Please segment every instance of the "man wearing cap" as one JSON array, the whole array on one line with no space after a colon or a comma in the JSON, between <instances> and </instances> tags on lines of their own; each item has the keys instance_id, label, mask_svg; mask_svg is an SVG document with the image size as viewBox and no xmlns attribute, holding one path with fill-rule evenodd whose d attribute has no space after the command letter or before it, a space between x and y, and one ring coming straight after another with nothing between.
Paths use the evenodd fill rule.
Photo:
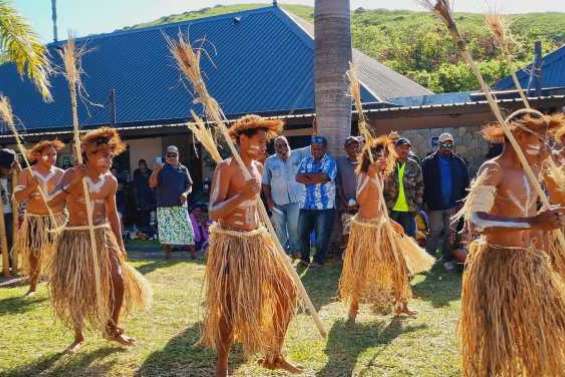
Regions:
<instances>
[{"instance_id":1,"label":"man wearing cap","mask_svg":"<svg viewBox=\"0 0 565 377\"><path fill-rule=\"evenodd\" d=\"M357 159L360 152L360 140L354 136L348 136L344 145L346 156L341 156L336 160L337 166L337 177L336 182L342 226L342 244L344 248L347 244L351 225L351 219L358 210L358 205L356 200L357 182L356 168L358 163Z\"/></svg>"},{"instance_id":2,"label":"man wearing cap","mask_svg":"<svg viewBox=\"0 0 565 377\"><path fill-rule=\"evenodd\" d=\"M396 140L395 145L395 149L398 156L395 169L385 182L384 195L391 218L402 225L406 234L412 237L416 237L416 228L415 215L421 210L423 203L424 186L422 172L418 162L411 157L410 153L412 145L408 139L403 137Z\"/></svg>"},{"instance_id":3,"label":"man wearing cap","mask_svg":"<svg viewBox=\"0 0 565 377\"><path fill-rule=\"evenodd\" d=\"M194 259L196 255L194 241L194 234L187 207L187 202L188 196L191 192L193 183L191 177L187 168L179 162L179 152L177 146L170 146L166 148L165 164L157 166L153 171L149 179L149 185L152 189L156 189L157 203L157 210L158 232L159 240L165 252L166 258L170 258L173 246L188 246L191 255Z\"/></svg>"},{"instance_id":4,"label":"man wearing cap","mask_svg":"<svg viewBox=\"0 0 565 377\"><path fill-rule=\"evenodd\" d=\"M299 211L300 211L299 203L304 194L304 185L296 182L295 177L301 162L305 154L303 149L291 151L288 141L285 136L279 136L274 140L275 154L267 158L264 167L262 179L262 188L268 207L272 213L272 220L279 240L289 255L297 255L301 249L298 228Z\"/></svg>"},{"instance_id":5,"label":"man wearing cap","mask_svg":"<svg viewBox=\"0 0 565 377\"><path fill-rule=\"evenodd\" d=\"M438 137L438 150L423 160L422 167L424 182L424 202L428 210L431 230L431 234L427 242L426 248L429 253L434 254L441 245L443 255L444 266L449 272L455 268L452 252L449 245L450 227L450 218L461 204L461 200L465 198L469 184L469 177L467 167L463 159L454 153L454 140L452 134L445 132Z\"/></svg>"},{"instance_id":6,"label":"man wearing cap","mask_svg":"<svg viewBox=\"0 0 565 377\"><path fill-rule=\"evenodd\" d=\"M310 265L310 235L315 229L317 238L317 250L312 266L319 266L324 263L331 235L335 213L335 204L336 192L335 181L337 173L336 161L326 153L327 141L323 136L312 136L311 155L304 158L299 167L296 177L296 181L305 185L306 193L300 203L299 230L301 244L302 264Z\"/></svg>"}]
</instances>

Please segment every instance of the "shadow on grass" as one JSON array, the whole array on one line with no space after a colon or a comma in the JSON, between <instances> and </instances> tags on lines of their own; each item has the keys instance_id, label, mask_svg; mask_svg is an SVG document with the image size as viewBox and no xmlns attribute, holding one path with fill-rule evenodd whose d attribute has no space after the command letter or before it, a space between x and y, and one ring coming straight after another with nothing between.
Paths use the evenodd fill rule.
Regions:
<instances>
[{"instance_id":1,"label":"shadow on grass","mask_svg":"<svg viewBox=\"0 0 565 377\"><path fill-rule=\"evenodd\" d=\"M35 297L28 297L20 296L18 297L12 297L0 300L0 316L5 314L9 314L22 313L28 310L33 306L37 304L41 303L47 300L47 297L41 297L43 298Z\"/></svg>"},{"instance_id":2,"label":"shadow on grass","mask_svg":"<svg viewBox=\"0 0 565 377\"><path fill-rule=\"evenodd\" d=\"M200 323L196 323L175 336L168 342L162 350L156 351L149 355L139 369L135 372L135 377L158 376L166 375L169 376L213 376L215 371L216 355L214 351L196 344L200 336ZM240 347L233 347L230 356L230 371L236 370L244 361L243 354Z\"/></svg>"},{"instance_id":3,"label":"shadow on grass","mask_svg":"<svg viewBox=\"0 0 565 377\"><path fill-rule=\"evenodd\" d=\"M136 266L136 268L141 274L146 275L158 269L167 268L179 263L185 262L193 264L204 265L205 261L198 259L193 260L181 259L172 259L168 260L162 259L152 260L142 265ZM132 259L130 260L136 260Z\"/></svg>"},{"instance_id":4,"label":"shadow on grass","mask_svg":"<svg viewBox=\"0 0 565 377\"><path fill-rule=\"evenodd\" d=\"M435 308L445 307L450 304L450 302L459 300L461 296L461 291L462 275L457 272L446 272L441 265L442 264L437 263L432 270L425 275L425 279L413 286L414 296L430 303Z\"/></svg>"},{"instance_id":5,"label":"shadow on grass","mask_svg":"<svg viewBox=\"0 0 565 377\"><path fill-rule=\"evenodd\" d=\"M1 377L12 377L37 376L37 375L58 377L61 376L102 376L107 375L109 371L115 363L116 359L104 360L107 357L117 352L122 352L125 350L119 347L103 347L90 352L79 351L77 354L66 354L62 352L40 358L32 363L19 368L0 373Z\"/></svg>"},{"instance_id":6,"label":"shadow on grass","mask_svg":"<svg viewBox=\"0 0 565 377\"><path fill-rule=\"evenodd\" d=\"M341 263L326 263L323 267L314 269L310 268L298 267L297 271L308 294L317 310L326 305L337 300L337 290L339 278L341 271Z\"/></svg>"},{"instance_id":7,"label":"shadow on grass","mask_svg":"<svg viewBox=\"0 0 565 377\"><path fill-rule=\"evenodd\" d=\"M334 324L329 333L325 352L328 356L329 360L322 370L316 373L318 377L341 376L351 376L359 355L368 348L390 344L396 338L402 334L420 330L427 327L426 325L412 326L404 326L403 319L393 318L389 323L388 320L366 323L359 323L353 324L344 319L339 320ZM380 352L376 352L372 360L368 362L367 366L371 367L374 363Z\"/></svg>"}]
</instances>

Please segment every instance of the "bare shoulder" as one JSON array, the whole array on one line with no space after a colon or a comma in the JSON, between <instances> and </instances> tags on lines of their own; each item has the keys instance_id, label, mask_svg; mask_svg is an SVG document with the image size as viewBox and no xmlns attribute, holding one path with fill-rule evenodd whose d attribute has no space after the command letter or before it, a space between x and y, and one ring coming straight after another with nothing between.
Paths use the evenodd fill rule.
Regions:
<instances>
[{"instance_id":1,"label":"bare shoulder","mask_svg":"<svg viewBox=\"0 0 565 377\"><path fill-rule=\"evenodd\" d=\"M104 177L105 181L105 185L106 184L117 187L118 185L118 181L116 177L112 174L110 173L106 173Z\"/></svg>"},{"instance_id":2,"label":"bare shoulder","mask_svg":"<svg viewBox=\"0 0 565 377\"><path fill-rule=\"evenodd\" d=\"M65 173L65 170L62 169L58 167L53 167L55 174L61 176Z\"/></svg>"},{"instance_id":3,"label":"bare shoulder","mask_svg":"<svg viewBox=\"0 0 565 377\"><path fill-rule=\"evenodd\" d=\"M492 185L496 185L501 182L503 174L503 170L497 158L494 158L483 163L479 169L478 173L478 177L482 179L484 184Z\"/></svg>"},{"instance_id":4,"label":"bare shoulder","mask_svg":"<svg viewBox=\"0 0 565 377\"><path fill-rule=\"evenodd\" d=\"M262 174L264 169L264 165L261 162L257 161L253 161L255 167L258 171L261 175Z\"/></svg>"}]
</instances>

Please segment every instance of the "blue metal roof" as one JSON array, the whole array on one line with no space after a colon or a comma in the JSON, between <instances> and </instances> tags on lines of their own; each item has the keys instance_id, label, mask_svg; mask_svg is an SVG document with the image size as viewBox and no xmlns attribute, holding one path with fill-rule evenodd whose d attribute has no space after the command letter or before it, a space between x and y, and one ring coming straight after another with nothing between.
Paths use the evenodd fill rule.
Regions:
<instances>
[{"instance_id":1,"label":"blue metal roof","mask_svg":"<svg viewBox=\"0 0 565 377\"><path fill-rule=\"evenodd\" d=\"M203 58L203 70L209 91L218 101L229 119L247 113L280 115L312 110L314 106L314 43L311 37L277 6L263 8L155 27L122 31L77 39L77 45L86 45L91 51L84 56L82 62L84 73L83 82L92 102L103 105L99 107L81 103L79 113L82 126L96 126L110 123L109 92L115 88L117 125L161 124L179 122L188 119L192 105L192 96L180 80L180 75L168 50L163 33L175 38L179 32L186 33L195 45L204 38L211 43L206 45L213 59L213 64ZM52 78L53 103L44 103L29 81L19 77L13 65L0 65L0 90L11 99L14 111L28 130L51 130L68 128L71 123L67 84L61 75ZM62 66L58 51L63 42L48 45L54 65ZM364 88L362 94L364 103L379 101Z\"/></svg>"},{"instance_id":2,"label":"blue metal roof","mask_svg":"<svg viewBox=\"0 0 565 377\"><path fill-rule=\"evenodd\" d=\"M552 88L565 87L565 45L560 48L544 56L542 66L542 88ZM527 88L530 76L531 65L516 72L521 85L523 88ZM513 81L511 76L507 76L496 83L495 88L498 90L506 90L515 89Z\"/></svg>"}]
</instances>

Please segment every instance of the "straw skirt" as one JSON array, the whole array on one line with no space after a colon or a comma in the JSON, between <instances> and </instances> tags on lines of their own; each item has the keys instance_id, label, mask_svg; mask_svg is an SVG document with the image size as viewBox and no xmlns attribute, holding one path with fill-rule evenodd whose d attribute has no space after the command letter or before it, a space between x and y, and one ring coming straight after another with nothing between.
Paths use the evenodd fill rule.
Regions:
<instances>
[{"instance_id":1,"label":"straw skirt","mask_svg":"<svg viewBox=\"0 0 565 377\"><path fill-rule=\"evenodd\" d=\"M56 316L66 325L71 328L77 327L81 328L86 324L89 328L106 333L108 324L112 324L111 317L115 300L114 292L117 284L123 285L124 294L123 299L122 314L126 314L135 309L145 309L151 302L151 291L147 282L143 276L126 262L113 233L108 225L95 227L96 261L93 257L89 230L82 228L78 229L66 228L61 235L51 268L50 286L51 300ZM99 279L96 285L96 275Z\"/></svg>"},{"instance_id":2,"label":"straw skirt","mask_svg":"<svg viewBox=\"0 0 565 377\"><path fill-rule=\"evenodd\" d=\"M375 222L364 222L354 218L351 225L351 232L345 254L342 272L339 283L339 296L342 301L347 302L371 303L380 307L389 306L395 303L406 303L411 296L409 272L406 262L397 244L398 237L390 223L384 220Z\"/></svg>"},{"instance_id":3,"label":"straw skirt","mask_svg":"<svg viewBox=\"0 0 565 377\"><path fill-rule=\"evenodd\" d=\"M211 226L205 278L205 311L200 344L219 350L227 329L231 329L233 340L242 344L246 356L257 353L265 355L267 359L276 357L280 353L288 324L295 313L297 302L297 288L287 268L284 259L288 257L278 252L269 233L263 228L248 232L239 232L222 229L217 223Z\"/></svg>"},{"instance_id":4,"label":"straw skirt","mask_svg":"<svg viewBox=\"0 0 565 377\"><path fill-rule=\"evenodd\" d=\"M462 310L459 333L462 350L464 375L469 377L514 376L538 377L545 376L563 376L565 369L565 287L559 276L552 271L549 259L545 253L534 249L506 248L487 244L481 239L471 244L465 273L463 277Z\"/></svg>"},{"instance_id":5,"label":"straw skirt","mask_svg":"<svg viewBox=\"0 0 565 377\"><path fill-rule=\"evenodd\" d=\"M22 224L18 230L13 252L15 252L21 262L22 270L23 274L27 276L33 273L31 270L30 257L37 257L38 265L38 270L34 272L41 275L46 274L56 246L57 239L66 221L66 214L62 212L55 214L53 219L48 215L37 215L25 212Z\"/></svg>"}]
</instances>

